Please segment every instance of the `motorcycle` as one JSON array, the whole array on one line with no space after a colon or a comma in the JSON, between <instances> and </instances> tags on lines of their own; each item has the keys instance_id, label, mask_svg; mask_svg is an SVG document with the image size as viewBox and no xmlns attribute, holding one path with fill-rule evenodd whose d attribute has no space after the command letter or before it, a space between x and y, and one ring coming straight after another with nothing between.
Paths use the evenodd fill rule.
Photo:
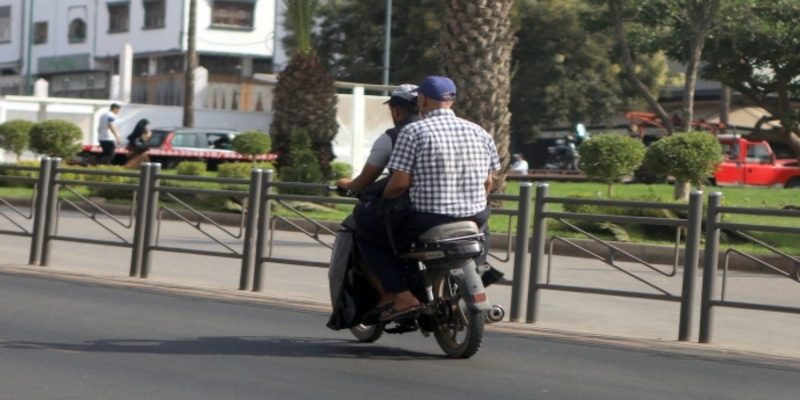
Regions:
<instances>
[{"instance_id":1,"label":"motorcycle","mask_svg":"<svg viewBox=\"0 0 800 400\"><path fill-rule=\"evenodd\" d=\"M484 256L485 236L474 221L460 221L436 226L423 233L409 250L399 255L406 261L404 275L411 291L420 301L421 308L396 320L380 322L378 316L363 312L349 313L355 315L355 325L348 328L361 343L372 343L381 338L384 333L397 334L419 331L427 338L432 334L446 355L456 358L469 358L477 353L482 343L485 324L501 321L506 313L501 305L491 305L485 290L486 286L499 280L503 275L488 264L475 262ZM366 282L365 274L357 268L349 268L347 282L352 284L355 279ZM341 293L334 288L341 280L337 281L332 278L331 285L335 318ZM335 243L332 263L343 257L342 252L337 256Z\"/></svg>"},{"instance_id":2,"label":"motorcycle","mask_svg":"<svg viewBox=\"0 0 800 400\"><path fill-rule=\"evenodd\" d=\"M555 146L551 146L547 148L548 154L548 158L544 168L552 170L571 170L580 171L580 157L574 140L567 138L569 139L558 139Z\"/></svg>"}]
</instances>

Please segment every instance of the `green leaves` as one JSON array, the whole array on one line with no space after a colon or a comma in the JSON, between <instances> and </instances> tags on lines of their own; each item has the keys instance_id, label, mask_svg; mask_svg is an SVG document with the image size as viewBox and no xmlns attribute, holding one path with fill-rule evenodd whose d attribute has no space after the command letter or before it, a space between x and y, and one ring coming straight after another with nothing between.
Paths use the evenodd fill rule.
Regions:
<instances>
[{"instance_id":1,"label":"green leaves","mask_svg":"<svg viewBox=\"0 0 800 400\"><path fill-rule=\"evenodd\" d=\"M320 4L320 0L284 0L287 12L288 19L291 21L291 25L296 36L297 46L296 51L302 53L308 53L312 51L311 40L311 33L314 26L314 15Z\"/></svg>"},{"instance_id":2,"label":"green leaves","mask_svg":"<svg viewBox=\"0 0 800 400\"><path fill-rule=\"evenodd\" d=\"M76 155L80 150L80 142L83 137L83 132L78 126L69 121L56 119L37 123L30 129L30 149L38 154L61 158L67 160Z\"/></svg>"},{"instance_id":3,"label":"green leaves","mask_svg":"<svg viewBox=\"0 0 800 400\"><path fill-rule=\"evenodd\" d=\"M233 150L244 155L255 156L268 153L271 149L271 139L269 135L259 131L246 131L236 136L231 143Z\"/></svg>"},{"instance_id":4,"label":"green leaves","mask_svg":"<svg viewBox=\"0 0 800 400\"><path fill-rule=\"evenodd\" d=\"M23 151L28 147L30 131L34 123L29 121L16 119L17 120L10 120L0 125L0 147L9 152L16 154L18 159Z\"/></svg>"},{"instance_id":5,"label":"green leaves","mask_svg":"<svg viewBox=\"0 0 800 400\"><path fill-rule=\"evenodd\" d=\"M694 132L692 133L680 133L669 136L656 142L648 148L645 158L645 167L656 173L674 176L679 181L689 182L697 186L712 175L723 159L722 147L716 137L706 132Z\"/></svg>"},{"instance_id":6,"label":"green leaves","mask_svg":"<svg viewBox=\"0 0 800 400\"><path fill-rule=\"evenodd\" d=\"M581 158L581 168L588 177L602 181L609 185L609 197L612 190L611 184L616 180L632 174L641 164L645 153L645 148L641 141L627 136L616 134L604 134L590 139L581 144L579 151Z\"/></svg>"}]
</instances>

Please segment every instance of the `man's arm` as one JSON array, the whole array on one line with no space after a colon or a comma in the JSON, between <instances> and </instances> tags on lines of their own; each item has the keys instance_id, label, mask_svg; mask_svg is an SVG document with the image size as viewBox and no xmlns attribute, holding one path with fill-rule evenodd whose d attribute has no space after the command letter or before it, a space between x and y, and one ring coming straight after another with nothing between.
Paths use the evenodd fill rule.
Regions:
<instances>
[{"instance_id":1,"label":"man's arm","mask_svg":"<svg viewBox=\"0 0 800 400\"><path fill-rule=\"evenodd\" d=\"M399 197L409 189L411 185L411 174L406 172L394 170L383 194L383 198L388 199L393 199Z\"/></svg>"},{"instance_id":2,"label":"man's arm","mask_svg":"<svg viewBox=\"0 0 800 400\"><path fill-rule=\"evenodd\" d=\"M115 122L111 121L108 124L109 130L113 133L116 138L117 145L121 143L121 140L114 123Z\"/></svg>"},{"instance_id":3,"label":"man's arm","mask_svg":"<svg viewBox=\"0 0 800 400\"><path fill-rule=\"evenodd\" d=\"M485 191L487 196L490 194L492 187L493 174L494 173L490 172L485 182L484 183Z\"/></svg>"},{"instance_id":4,"label":"man's arm","mask_svg":"<svg viewBox=\"0 0 800 400\"><path fill-rule=\"evenodd\" d=\"M359 175L355 179L344 178L340 179L336 182L336 186L356 192L363 192L367 187L369 185L377 180L384 168L375 166L369 163L365 163L363 169Z\"/></svg>"}]
</instances>

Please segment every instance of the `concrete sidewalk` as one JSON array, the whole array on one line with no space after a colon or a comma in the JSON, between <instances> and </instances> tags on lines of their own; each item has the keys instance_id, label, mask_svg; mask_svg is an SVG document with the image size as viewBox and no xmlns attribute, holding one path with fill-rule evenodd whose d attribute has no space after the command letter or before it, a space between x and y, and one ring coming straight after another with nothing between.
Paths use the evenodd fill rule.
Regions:
<instances>
[{"instance_id":1,"label":"concrete sidewalk","mask_svg":"<svg viewBox=\"0 0 800 400\"><path fill-rule=\"evenodd\" d=\"M524 328L556 330L642 339L676 341L678 332L679 303L563 292L545 291L542 296L541 323L534 325L517 325ZM716 307L713 344L709 346L793 357L800 357L800 316L796 315L731 309ZM235 292L239 283L240 261L233 259L161 252L155 252L150 281L160 283ZM53 245L50 270L127 280L131 250L117 247L91 245L56 241ZM323 305L329 305L327 278L327 270L289 265L267 264L267 285L262 296L298 300ZM552 283L577 286L655 293L653 289L600 262L581 258L557 256L553 260ZM728 274L727 300L800 307L800 287L797 282L780 276L736 272ZM275 233L275 257L328 262L330 250L299 233L279 231ZM160 245L194 249L226 251L221 247L188 225L180 222L166 221L162 224ZM59 235L110 240L114 237L94 222L74 213L64 213L59 223ZM39 269L44 267L26 266L30 243L28 238L0 235L0 266ZM680 269L675 277L666 277L672 267L662 266L663 274L635 264L620 263L631 272L674 295L680 294L682 275ZM494 285L487 290L492 301L507 306L510 302L510 286ZM492 262L510 278L513 274L512 263ZM130 241L132 232L116 225L113 230ZM222 242L241 249L241 240L229 237ZM695 310L693 340L697 341L699 308ZM703 277L697 276L696 306L698 306ZM0 220L0 229L13 229L7 221ZM221 232L209 227L216 237ZM332 237L322 237L329 243ZM721 291L721 278L717 286Z\"/></svg>"}]
</instances>

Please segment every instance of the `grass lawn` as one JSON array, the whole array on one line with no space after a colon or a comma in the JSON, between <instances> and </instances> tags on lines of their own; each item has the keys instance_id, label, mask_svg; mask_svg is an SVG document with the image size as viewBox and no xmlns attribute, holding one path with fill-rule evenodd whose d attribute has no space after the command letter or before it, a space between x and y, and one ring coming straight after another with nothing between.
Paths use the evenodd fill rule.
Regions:
<instances>
[{"instance_id":1,"label":"grass lawn","mask_svg":"<svg viewBox=\"0 0 800 400\"><path fill-rule=\"evenodd\" d=\"M729 206L759 208L780 208L787 205L800 205L800 191L768 188L722 188L712 187L705 192L718 191L723 192L723 204ZM564 197L576 195L605 198L606 188L605 184L593 183L550 182L549 194L553 197ZM616 184L614 188L615 195L626 198L649 195L659 196L668 202L672 197L673 185ZM754 236L790 254L800 254L800 246L797 235L762 233L752 232ZM800 227L800 219L731 215L725 215L725 221L749 224ZM207 196L185 196L181 199L197 209L236 211L236 204L219 197L214 198ZM337 205L328 209L303 211L311 219L341 221L353 210L351 205ZM15 198L30 198L33 191L29 188L18 188L0 187L0 197ZM165 179L162 184L174 186L218 189L223 188L221 184L200 182L178 182ZM507 233L509 228L509 217L496 215L490 219L490 228L492 232ZM581 234L569 231L556 221L550 221L548 225L549 234L569 237L582 238ZM632 241L672 245L668 239L656 240L646 237L634 227L627 227ZM751 252L767 252L758 246L745 243L736 243L735 247L741 250ZM286 217L296 217L296 214L284 207L274 207L274 214ZM519 191L519 182L508 182L507 193L517 195ZM130 204L130 198L113 198L106 201L110 204ZM80 195L89 196L91 191L85 187L74 187ZM502 207L512 209L517 207L517 202L507 200ZM547 208L552 211L563 211L561 204L552 204ZM62 196L72 200L79 199L73 194L62 190ZM512 218L511 231L516 232L516 222ZM608 239L613 238L608 234L601 233L597 236ZM170 203L163 195L160 199L164 205ZM171 203L171 207L181 208L179 204ZM173 170L162 172L166 174L175 174ZM205 176L216 176L209 172ZM229 186L225 189L236 189ZM239 187L240 191L247 187Z\"/></svg>"}]
</instances>

